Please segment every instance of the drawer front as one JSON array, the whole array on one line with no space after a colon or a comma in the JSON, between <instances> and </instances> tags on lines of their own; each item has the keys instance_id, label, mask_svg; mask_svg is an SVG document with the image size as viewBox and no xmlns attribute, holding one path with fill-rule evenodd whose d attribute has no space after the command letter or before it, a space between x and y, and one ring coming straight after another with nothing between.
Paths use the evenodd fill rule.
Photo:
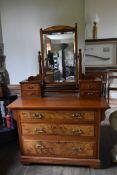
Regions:
<instances>
[{"instance_id":1,"label":"drawer front","mask_svg":"<svg viewBox=\"0 0 117 175\"><path fill-rule=\"evenodd\" d=\"M39 141L35 140L23 140L23 153L24 155L33 156L43 156L48 157L46 156L52 157L56 156L57 157L72 157L81 158L79 157L86 158L93 158L95 157L96 143L92 141L93 142L83 141L85 142L75 141L61 141L49 140L51 141L43 140Z\"/></svg>"},{"instance_id":2,"label":"drawer front","mask_svg":"<svg viewBox=\"0 0 117 175\"><path fill-rule=\"evenodd\" d=\"M40 92L35 90L31 90L29 91L22 91L21 93L23 98L24 97L33 97L40 96Z\"/></svg>"},{"instance_id":3,"label":"drawer front","mask_svg":"<svg viewBox=\"0 0 117 175\"><path fill-rule=\"evenodd\" d=\"M40 90L40 85L39 84L35 84L31 83L30 84L26 83L27 84L23 83L25 84L21 84L22 91L23 90Z\"/></svg>"},{"instance_id":4,"label":"drawer front","mask_svg":"<svg viewBox=\"0 0 117 175\"><path fill-rule=\"evenodd\" d=\"M24 110L20 111L20 118L22 122L40 122L38 121L42 122L46 121L53 122L59 122L63 121L70 122L74 122L72 123L81 121L88 122L93 122L95 119L95 112L93 111L67 111L69 110L65 111L64 110L58 111L48 111L44 110L46 111L40 110Z\"/></svg>"},{"instance_id":5,"label":"drawer front","mask_svg":"<svg viewBox=\"0 0 117 175\"><path fill-rule=\"evenodd\" d=\"M78 125L72 124L73 125L69 124L42 124L44 123L36 124L31 124L27 123L29 124L22 123L21 128L22 126L22 134L25 135L66 135L83 136L93 136L95 135L94 130L94 125L88 124L90 125L84 125L79 124L81 125L76 124Z\"/></svg>"},{"instance_id":6,"label":"drawer front","mask_svg":"<svg viewBox=\"0 0 117 175\"><path fill-rule=\"evenodd\" d=\"M84 90L80 91L80 97L95 97L93 98L98 97L102 96L101 95L101 92L99 91L91 91L89 90L83 91Z\"/></svg>"},{"instance_id":7,"label":"drawer front","mask_svg":"<svg viewBox=\"0 0 117 175\"><path fill-rule=\"evenodd\" d=\"M94 82L96 83L81 83L80 85L80 89L83 89L81 90L85 89L92 90L96 90L101 89L101 83L97 82L99 83Z\"/></svg>"}]
</instances>

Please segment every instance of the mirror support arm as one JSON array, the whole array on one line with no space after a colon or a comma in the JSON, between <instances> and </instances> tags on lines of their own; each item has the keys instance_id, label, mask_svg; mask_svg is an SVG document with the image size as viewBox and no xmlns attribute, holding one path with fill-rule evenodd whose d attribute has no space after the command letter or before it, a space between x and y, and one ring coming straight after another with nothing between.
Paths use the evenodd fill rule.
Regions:
<instances>
[{"instance_id":1,"label":"mirror support arm","mask_svg":"<svg viewBox=\"0 0 117 175\"><path fill-rule=\"evenodd\" d=\"M41 52L39 50L38 54L38 58L39 66L39 74L42 75L42 61Z\"/></svg>"},{"instance_id":2,"label":"mirror support arm","mask_svg":"<svg viewBox=\"0 0 117 175\"><path fill-rule=\"evenodd\" d=\"M82 53L80 48L79 50L79 78L81 81L82 77Z\"/></svg>"},{"instance_id":3,"label":"mirror support arm","mask_svg":"<svg viewBox=\"0 0 117 175\"><path fill-rule=\"evenodd\" d=\"M78 71L79 71L78 66L78 61L77 50L78 46L77 37L77 23L75 23L75 52L76 66L76 85L77 85L79 80Z\"/></svg>"}]
</instances>

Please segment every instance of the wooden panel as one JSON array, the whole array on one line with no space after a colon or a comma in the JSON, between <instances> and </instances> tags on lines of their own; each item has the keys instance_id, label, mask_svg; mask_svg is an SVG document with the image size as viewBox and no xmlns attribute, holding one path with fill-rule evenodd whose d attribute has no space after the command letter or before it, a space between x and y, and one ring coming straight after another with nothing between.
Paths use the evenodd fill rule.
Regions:
<instances>
[{"instance_id":1,"label":"wooden panel","mask_svg":"<svg viewBox=\"0 0 117 175\"><path fill-rule=\"evenodd\" d=\"M42 124L44 123L36 124L32 124L22 123L21 126L22 130L22 134L25 135L65 135L82 136L95 136L94 129L94 125L88 124L90 125L84 125L79 124L81 125L72 124L74 125L70 124L58 124L60 125L56 124Z\"/></svg>"},{"instance_id":2,"label":"wooden panel","mask_svg":"<svg viewBox=\"0 0 117 175\"><path fill-rule=\"evenodd\" d=\"M106 71L102 70L86 70L86 75L84 76L88 79L94 79L94 80L98 78L104 81L107 81L107 71L105 70Z\"/></svg>"}]
</instances>

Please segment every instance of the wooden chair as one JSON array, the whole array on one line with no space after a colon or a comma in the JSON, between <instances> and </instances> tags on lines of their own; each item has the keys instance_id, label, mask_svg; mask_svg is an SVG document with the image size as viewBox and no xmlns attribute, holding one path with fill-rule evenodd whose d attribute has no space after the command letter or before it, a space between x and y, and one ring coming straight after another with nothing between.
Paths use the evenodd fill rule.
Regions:
<instances>
[{"instance_id":1,"label":"wooden chair","mask_svg":"<svg viewBox=\"0 0 117 175\"><path fill-rule=\"evenodd\" d=\"M108 102L109 104L110 96L110 92L113 91L117 91L117 69L109 69L108 72Z\"/></svg>"}]
</instances>

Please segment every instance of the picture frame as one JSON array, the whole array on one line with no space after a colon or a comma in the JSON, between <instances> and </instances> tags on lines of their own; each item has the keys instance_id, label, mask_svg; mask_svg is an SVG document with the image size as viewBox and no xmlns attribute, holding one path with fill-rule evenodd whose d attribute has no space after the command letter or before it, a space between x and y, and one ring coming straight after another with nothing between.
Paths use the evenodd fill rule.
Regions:
<instances>
[{"instance_id":1,"label":"picture frame","mask_svg":"<svg viewBox=\"0 0 117 175\"><path fill-rule=\"evenodd\" d=\"M98 42L94 41L96 42L89 42L87 43L86 41L85 50L85 66L108 66L117 65L117 43L115 42L107 42L109 41L103 42ZM97 41L99 41L98 39Z\"/></svg>"}]
</instances>

